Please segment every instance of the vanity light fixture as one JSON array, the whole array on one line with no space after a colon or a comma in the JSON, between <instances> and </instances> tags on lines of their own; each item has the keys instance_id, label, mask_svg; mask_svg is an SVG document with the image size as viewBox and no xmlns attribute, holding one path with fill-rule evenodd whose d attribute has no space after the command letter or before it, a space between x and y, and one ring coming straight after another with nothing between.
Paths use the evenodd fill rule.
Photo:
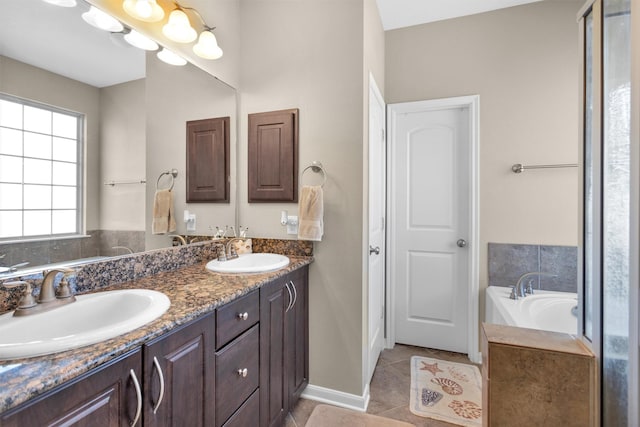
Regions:
<instances>
[{"instance_id":1,"label":"vanity light fixture","mask_svg":"<svg viewBox=\"0 0 640 427\"><path fill-rule=\"evenodd\" d=\"M157 43L147 37L132 29L124 35L124 40L131 45L140 49L149 51L153 51L158 50L159 47Z\"/></svg>"},{"instance_id":2,"label":"vanity light fixture","mask_svg":"<svg viewBox=\"0 0 640 427\"><path fill-rule=\"evenodd\" d=\"M189 43L193 41L197 38L197 32L192 28L188 17L182 9L176 8L170 13L168 21L162 28L162 32L166 37L175 42L182 43Z\"/></svg>"},{"instance_id":3,"label":"vanity light fixture","mask_svg":"<svg viewBox=\"0 0 640 427\"><path fill-rule=\"evenodd\" d=\"M164 10L157 4L156 0L125 0L123 3L123 8L127 14L138 20L146 22L156 22L162 20L165 14Z\"/></svg>"},{"instance_id":4,"label":"vanity light fixture","mask_svg":"<svg viewBox=\"0 0 640 427\"><path fill-rule=\"evenodd\" d=\"M193 51L200 57L206 59L211 59L213 60L218 59L223 56L223 51L219 46L216 38L213 32L213 28L209 28L205 27L205 30L201 32L198 41L198 43L193 46Z\"/></svg>"},{"instance_id":5,"label":"vanity light fixture","mask_svg":"<svg viewBox=\"0 0 640 427\"><path fill-rule=\"evenodd\" d=\"M56 6L65 7L75 7L77 4L76 0L42 0L45 2Z\"/></svg>"},{"instance_id":6,"label":"vanity light fixture","mask_svg":"<svg viewBox=\"0 0 640 427\"><path fill-rule=\"evenodd\" d=\"M186 65L187 61L185 59L171 51L165 48L164 48L157 53L157 57L164 62L171 65L181 66Z\"/></svg>"},{"instance_id":7,"label":"vanity light fixture","mask_svg":"<svg viewBox=\"0 0 640 427\"><path fill-rule=\"evenodd\" d=\"M91 6L88 12L83 13L82 16L83 20L94 27L103 30L113 32L120 32L124 30L124 28L120 22L111 16L93 6Z\"/></svg>"}]
</instances>

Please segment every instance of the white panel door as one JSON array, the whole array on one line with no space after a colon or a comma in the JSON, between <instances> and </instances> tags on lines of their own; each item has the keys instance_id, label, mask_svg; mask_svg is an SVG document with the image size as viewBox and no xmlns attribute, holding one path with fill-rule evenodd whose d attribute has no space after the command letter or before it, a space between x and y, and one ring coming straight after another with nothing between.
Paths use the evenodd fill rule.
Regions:
<instances>
[{"instance_id":1,"label":"white panel door","mask_svg":"<svg viewBox=\"0 0 640 427\"><path fill-rule=\"evenodd\" d=\"M469 256L466 244L469 237L469 157L470 153L469 108L454 108L434 109L426 102L405 104L412 107L394 114L392 154L393 179L391 188L394 228L392 285L395 293L395 342L466 353L468 350L468 332Z\"/></svg>"},{"instance_id":2,"label":"white panel door","mask_svg":"<svg viewBox=\"0 0 640 427\"><path fill-rule=\"evenodd\" d=\"M368 299L368 351L367 378L369 383L374 372L379 355L384 346L385 304L385 252L386 170L385 121L385 103L372 77L370 78L369 101L369 228Z\"/></svg>"}]
</instances>

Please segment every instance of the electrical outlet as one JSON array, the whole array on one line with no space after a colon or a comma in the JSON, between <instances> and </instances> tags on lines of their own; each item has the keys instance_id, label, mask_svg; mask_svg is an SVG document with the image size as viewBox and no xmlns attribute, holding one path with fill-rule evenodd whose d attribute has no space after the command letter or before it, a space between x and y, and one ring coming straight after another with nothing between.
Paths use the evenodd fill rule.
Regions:
<instances>
[{"instance_id":1,"label":"electrical outlet","mask_svg":"<svg viewBox=\"0 0 640 427\"><path fill-rule=\"evenodd\" d=\"M293 235L297 235L298 233L298 216L288 216L287 219L287 234Z\"/></svg>"}]
</instances>

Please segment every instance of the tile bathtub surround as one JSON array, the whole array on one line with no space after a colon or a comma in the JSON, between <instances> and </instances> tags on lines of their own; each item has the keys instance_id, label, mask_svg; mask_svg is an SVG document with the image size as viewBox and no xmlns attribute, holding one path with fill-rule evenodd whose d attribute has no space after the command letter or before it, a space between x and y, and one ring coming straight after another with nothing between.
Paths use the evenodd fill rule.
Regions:
<instances>
[{"instance_id":1,"label":"tile bathtub surround","mask_svg":"<svg viewBox=\"0 0 640 427\"><path fill-rule=\"evenodd\" d=\"M488 243L488 264L489 286L501 286L505 287L514 286L521 275L528 272L545 272L557 275L557 277L533 277L534 283L534 288L538 288L552 291L577 292L577 247L568 246L533 245L517 244Z\"/></svg>"},{"instance_id":2,"label":"tile bathtub surround","mask_svg":"<svg viewBox=\"0 0 640 427\"><path fill-rule=\"evenodd\" d=\"M209 240L184 246L179 246L145 252L84 264L78 267L79 271L69 282L73 292L79 294L105 288L114 285L155 275L162 272L169 272L216 258L213 240ZM313 247L311 242L291 240L265 239L254 239L254 252L275 252L290 256L312 256ZM12 310L17 307L21 292L21 288L7 289L0 287L0 313ZM32 282L35 296L39 291L39 284L42 279L42 273L22 276L21 279ZM60 274L57 280L62 279ZM255 241L259 242L257 247Z\"/></svg>"}]
</instances>

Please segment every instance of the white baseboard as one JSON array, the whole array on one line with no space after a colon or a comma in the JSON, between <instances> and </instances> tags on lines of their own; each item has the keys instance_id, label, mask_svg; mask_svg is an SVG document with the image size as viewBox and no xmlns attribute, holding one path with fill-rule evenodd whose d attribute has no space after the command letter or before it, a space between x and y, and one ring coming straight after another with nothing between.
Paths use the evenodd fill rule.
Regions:
<instances>
[{"instance_id":1,"label":"white baseboard","mask_svg":"<svg viewBox=\"0 0 640 427\"><path fill-rule=\"evenodd\" d=\"M368 383L366 386L362 396L347 393L335 390L309 384L303 392L301 396L303 398L337 406L362 412L366 412L367 407L370 399L370 392Z\"/></svg>"}]
</instances>

